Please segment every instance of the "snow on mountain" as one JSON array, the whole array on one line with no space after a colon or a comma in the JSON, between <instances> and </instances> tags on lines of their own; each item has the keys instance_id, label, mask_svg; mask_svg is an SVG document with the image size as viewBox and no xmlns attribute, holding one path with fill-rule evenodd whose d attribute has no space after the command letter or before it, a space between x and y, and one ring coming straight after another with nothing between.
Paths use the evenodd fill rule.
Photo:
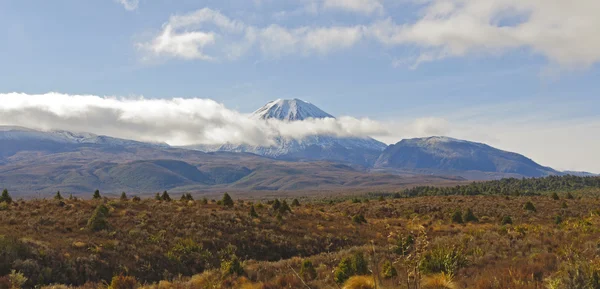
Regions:
<instances>
[{"instance_id":1,"label":"snow on mountain","mask_svg":"<svg viewBox=\"0 0 600 289\"><path fill-rule=\"evenodd\" d=\"M345 137L339 137L323 135L312 135L300 139L280 137L275 140L276 144L271 146L255 146L242 144L204 145L188 146L191 148L207 152L214 151L244 152L256 154L273 158L289 160L322 160L346 162L370 167L387 145L371 138ZM286 121L298 121L313 118L334 118L333 116L310 103L297 99L280 99L270 102L253 113L251 118L264 120L275 119Z\"/></svg>"},{"instance_id":2,"label":"snow on mountain","mask_svg":"<svg viewBox=\"0 0 600 289\"><path fill-rule=\"evenodd\" d=\"M0 140L7 141L19 141L42 142L50 142L62 144L97 144L115 146L149 146L147 145L167 147L167 144L147 143L124 139L116 138L88 133L78 133L62 130L40 131L27 128L11 126L0 126Z\"/></svg>"},{"instance_id":3,"label":"snow on mountain","mask_svg":"<svg viewBox=\"0 0 600 289\"><path fill-rule=\"evenodd\" d=\"M304 120L310 118L334 118L333 116L327 113L310 103L297 99L278 99L268 103L254 112L251 118L260 119L276 119L288 121Z\"/></svg>"}]
</instances>

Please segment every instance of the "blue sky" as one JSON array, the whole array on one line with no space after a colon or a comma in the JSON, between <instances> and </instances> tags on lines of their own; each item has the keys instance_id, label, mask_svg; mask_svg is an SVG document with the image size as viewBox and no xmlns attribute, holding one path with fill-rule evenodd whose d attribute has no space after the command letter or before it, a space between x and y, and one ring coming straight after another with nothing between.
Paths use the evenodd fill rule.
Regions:
<instances>
[{"instance_id":1,"label":"blue sky","mask_svg":"<svg viewBox=\"0 0 600 289\"><path fill-rule=\"evenodd\" d=\"M401 0L262 0L202 1L180 0L96 0L90 1L68 0L44 1L22 0L1 0L0 10L0 93L44 94L54 92L70 95L87 95L170 99L174 97L212 99L235 111L249 113L271 100L279 98L298 98L312 102L330 114L364 117L381 122L390 132L377 138L392 143L402 138L438 133L480 141L525 154L542 163L563 169L600 170L600 154L594 152L600 143L600 41L597 36L600 26L596 14L600 6L596 0L582 0L573 5L560 0L539 1L485 0Z\"/></svg>"}]
</instances>

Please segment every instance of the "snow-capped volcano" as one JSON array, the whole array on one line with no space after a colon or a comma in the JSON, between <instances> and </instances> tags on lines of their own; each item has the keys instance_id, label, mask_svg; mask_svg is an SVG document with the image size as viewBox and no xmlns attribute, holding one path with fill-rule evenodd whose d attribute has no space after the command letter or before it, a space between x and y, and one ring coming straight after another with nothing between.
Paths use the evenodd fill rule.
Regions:
<instances>
[{"instance_id":1,"label":"snow-capped volcano","mask_svg":"<svg viewBox=\"0 0 600 289\"><path fill-rule=\"evenodd\" d=\"M247 152L278 159L293 160L317 160L338 161L370 167L387 145L372 138L340 137L325 135L312 135L300 139L279 137L275 140L277 144L270 146L256 146L241 144L204 145L188 146L190 148L208 152L214 151ZM335 118L332 115L307 102L297 99L279 99L270 102L253 113L250 118L262 120L275 119L292 122L313 118Z\"/></svg>"},{"instance_id":2,"label":"snow-capped volcano","mask_svg":"<svg viewBox=\"0 0 600 289\"><path fill-rule=\"evenodd\" d=\"M268 103L254 112L251 118L260 119L276 119L288 121L304 120L310 118L334 118L333 116L327 113L310 103L297 99L278 99Z\"/></svg>"}]
</instances>

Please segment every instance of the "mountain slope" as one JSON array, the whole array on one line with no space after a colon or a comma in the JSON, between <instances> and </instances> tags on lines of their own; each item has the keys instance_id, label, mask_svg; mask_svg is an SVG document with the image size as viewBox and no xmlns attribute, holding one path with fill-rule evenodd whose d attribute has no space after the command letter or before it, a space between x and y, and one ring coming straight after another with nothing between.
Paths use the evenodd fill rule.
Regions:
<instances>
[{"instance_id":1,"label":"mountain slope","mask_svg":"<svg viewBox=\"0 0 600 289\"><path fill-rule=\"evenodd\" d=\"M335 161L360 165L366 167L372 166L375 161L387 145L371 138L339 137L324 135L313 135L298 139L280 137L276 139L276 144L271 146L257 146L233 144L226 144L215 146L196 145L186 147L207 152L213 151L246 152L277 159L295 161ZM311 118L335 118L310 103L297 99L285 100L279 99L268 103L253 113L252 118L265 120L272 119L287 121L299 121Z\"/></svg>"},{"instance_id":2,"label":"mountain slope","mask_svg":"<svg viewBox=\"0 0 600 289\"><path fill-rule=\"evenodd\" d=\"M519 154L500 150L484 144L444 137L430 137L424 138L406 139L388 147L380 156L374 165L374 169L391 169L399 171L424 173L443 175L457 175L472 179L485 179L505 177L541 177L549 175L557 175L562 174L548 167L542 166Z\"/></svg>"}]
</instances>

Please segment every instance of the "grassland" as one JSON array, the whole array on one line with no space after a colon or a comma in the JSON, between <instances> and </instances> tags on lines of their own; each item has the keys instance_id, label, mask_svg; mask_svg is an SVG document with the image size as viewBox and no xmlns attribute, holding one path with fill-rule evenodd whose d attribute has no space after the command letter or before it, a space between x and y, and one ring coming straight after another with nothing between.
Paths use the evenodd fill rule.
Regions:
<instances>
[{"instance_id":1,"label":"grassland","mask_svg":"<svg viewBox=\"0 0 600 289\"><path fill-rule=\"evenodd\" d=\"M59 286L90 288L276 288L492 288L600 288L600 189L592 187L564 188L554 193L512 196L495 194L404 197L384 194L348 199L299 199L299 204L290 199L285 201L237 199L235 195L231 204L226 200L180 199L172 194L173 201L137 198L83 200L79 199L17 200L0 205L0 277L0 288Z\"/></svg>"}]
</instances>

